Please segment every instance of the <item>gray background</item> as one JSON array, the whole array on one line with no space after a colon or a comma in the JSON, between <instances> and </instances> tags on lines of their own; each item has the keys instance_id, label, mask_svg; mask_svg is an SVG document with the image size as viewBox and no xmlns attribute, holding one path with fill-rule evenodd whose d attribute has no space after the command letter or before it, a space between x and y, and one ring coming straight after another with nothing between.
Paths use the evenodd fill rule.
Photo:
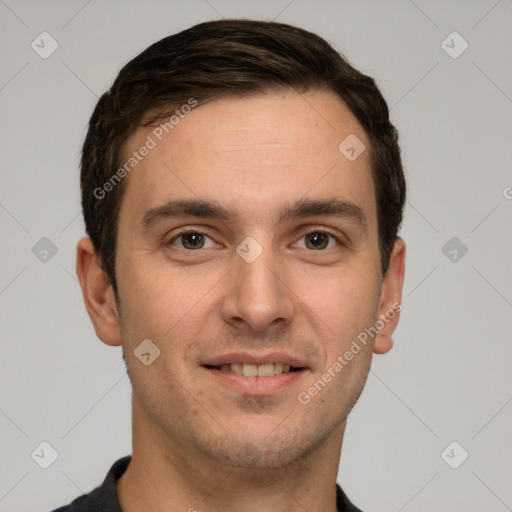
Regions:
<instances>
[{"instance_id":1,"label":"gray background","mask_svg":"<svg viewBox=\"0 0 512 512\"><path fill-rule=\"evenodd\" d=\"M403 314L391 353L375 357L363 396L349 418L338 479L353 501L365 511L512 511L512 340L512 236L512 149L512 0L447 1L327 1L284 0L246 1L210 0L130 2L0 0L1 75L0 79L1 149L0 219L4 249L0 253L1 388L0 405L0 512L49 511L99 484L114 460L131 452L130 387L119 348L107 347L96 338L84 307L74 269L76 242L84 233L79 204L78 159L88 120L99 95L110 86L121 66L154 41L202 21L226 17L252 17L296 24L326 37L360 69L376 78L390 105L392 117L400 132L410 194L402 234L408 245ZM30 455L46 440L60 455L48 469L42 469ZM60 45L48 59L41 58L30 46L46 30ZM459 52L464 42L457 36L441 43L456 30L470 46L456 59L444 51ZM31 249L45 236L58 248L44 257L44 244ZM459 444L443 458L441 454L453 440ZM460 463L464 449L470 457L456 469L448 466Z\"/></svg>"}]
</instances>

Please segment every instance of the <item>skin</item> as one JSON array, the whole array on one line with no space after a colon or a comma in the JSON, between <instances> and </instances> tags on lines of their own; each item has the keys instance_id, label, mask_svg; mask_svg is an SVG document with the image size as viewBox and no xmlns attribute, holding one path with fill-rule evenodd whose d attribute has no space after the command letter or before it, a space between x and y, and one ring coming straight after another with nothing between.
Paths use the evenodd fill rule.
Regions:
<instances>
[{"instance_id":1,"label":"skin","mask_svg":"<svg viewBox=\"0 0 512 512\"><path fill-rule=\"evenodd\" d=\"M401 300L404 273L405 243L397 238L386 277L381 274L374 187L369 164L369 138L346 105L332 92L312 91L302 96L290 91L241 98L221 97L193 109L130 173L120 211L116 266L120 312L90 239L84 237L77 245L77 271L87 309L99 339L111 346L122 345L133 388L133 452L131 464L116 486L123 511L263 511L335 511L335 485L347 415L359 397L367 378L373 353L385 353L392 348L392 334L398 322L399 313L305 406L296 396L314 384L363 331ZM270 396L248 396L225 387L200 365L207 358L233 351L267 351L274 349L303 358L309 367L293 384ZM229 220L189 217L163 219L146 229L140 222L147 210L182 198L213 200L236 211L238 216ZM350 218L320 215L277 222L277 214L285 202L335 197L358 205L367 220L364 227ZM339 143L352 133L365 143L367 149L353 163L337 150ZM133 353L143 339L150 339L162 351L150 366L143 365ZM248 263L235 252L238 245L250 235L264 250L254 262ZM141 128L126 142L125 157L143 145L152 128ZM204 248L192 249L190 236L174 238L183 227L192 227L204 234ZM331 233L320 250L312 249L311 241L319 227Z\"/></svg>"}]
</instances>

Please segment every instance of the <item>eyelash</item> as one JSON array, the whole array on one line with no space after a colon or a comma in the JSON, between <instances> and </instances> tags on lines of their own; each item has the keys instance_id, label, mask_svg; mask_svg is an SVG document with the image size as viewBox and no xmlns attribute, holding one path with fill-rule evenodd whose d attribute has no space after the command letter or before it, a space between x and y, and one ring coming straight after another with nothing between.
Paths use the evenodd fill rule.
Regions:
<instances>
[{"instance_id":1,"label":"eyelash","mask_svg":"<svg viewBox=\"0 0 512 512\"><path fill-rule=\"evenodd\" d=\"M316 233L321 233L325 234L329 236L336 241L339 245L343 245L342 239L328 230L319 226L318 228L314 228L300 236L301 239L306 236ZM178 239L182 236L188 234L194 234L203 235L213 240L209 235L194 228L187 228L182 230L175 235L173 237L166 245L170 246ZM193 250L183 249L189 252L196 252ZM325 251L325 249L320 251L320 252Z\"/></svg>"}]
</instances>

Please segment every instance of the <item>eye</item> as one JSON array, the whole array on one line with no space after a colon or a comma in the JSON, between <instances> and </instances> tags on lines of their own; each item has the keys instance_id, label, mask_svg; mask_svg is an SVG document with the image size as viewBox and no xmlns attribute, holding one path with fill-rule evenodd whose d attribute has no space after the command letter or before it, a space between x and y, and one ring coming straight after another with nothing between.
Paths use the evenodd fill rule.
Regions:
<instances>
[{"instance_id":1,"label":"eye","mask_svg":"<svg viewBox=\"0 0 512 512\"><path fill-rule=\"evenodd\" d=\"M190 229L183 230L174 236L166 245L174 245L183 249L190 250L194 250L207 248L215 246L215 242L207 235L198 231L188 228ZM205 245L206 241L207 238L211 243L210 245Z\"/></svg>"},{"instance_id":2,"label":"eye","mask_svg":"<svg viewBox=\"0 0 512 512\"><path fill-rule=\"evenodd\" d=\"M294 244L301 248L309 249L314 250L323 250L331 248L336 246L336 244L341 244L341 240L337 236L322 229L317 229L302 236L301 240L305 239L305 243L302 247L298 244Z\"/></svg>"},{"instance_id":3,"label":"eye","mask_svg":"<svg viewBox=\"0 0 512 512\"><path fill-rule=\"evenodd\" d=\"M205 234L193 228L187 228L176 234L166 245L171 246L175 246L187 250L196 250L215 247L216 244L212 238ZM300 240L305 240L305 243L299 242L293 245L303 249L319 251L332 248L342 243L339 237L321 228L318 228L302 236Z\"/></svg>"}]
</instances>

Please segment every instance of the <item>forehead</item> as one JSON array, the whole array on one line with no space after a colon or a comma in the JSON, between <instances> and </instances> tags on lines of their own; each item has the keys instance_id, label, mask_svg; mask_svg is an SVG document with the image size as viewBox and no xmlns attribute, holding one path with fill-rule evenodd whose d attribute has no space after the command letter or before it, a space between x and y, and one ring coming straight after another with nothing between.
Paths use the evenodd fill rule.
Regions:
<instances>
[{"instance_id":1,"label":"forehead","mask_svg":"<svg viewBox=\"0 0 512 512\"><path fill-rule=\"evenodd\" d=\"M375 216L374 192L369 160L369 141L362 127L343 101L332 92L313 91L302 96L291 91L246 97L222 97L191 109L178 109L178 114L169 123L141 128L130 137L124 147L123 161L137 157L137 163L130 172L121 211L125 210L128 203L130 215L142 217L146 211L177 198L203 199L234 205L241 218L261 219L271 214L274 206L279 210L283 203L291 203L302 197L317 197L336 196L359 205L370 218ZM358 158L351 160L338 148L348 136L350 141L359 140L360 147L367 146ZM150 148L142 158L140 149L145 146Z\"/></svg>"}]
</instances>

